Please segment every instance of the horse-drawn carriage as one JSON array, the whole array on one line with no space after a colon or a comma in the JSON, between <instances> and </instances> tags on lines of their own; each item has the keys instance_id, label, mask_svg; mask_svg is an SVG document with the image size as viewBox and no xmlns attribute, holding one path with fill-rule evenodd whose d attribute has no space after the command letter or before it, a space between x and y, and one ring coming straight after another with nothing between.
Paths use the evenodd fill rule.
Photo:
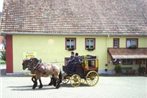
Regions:
<instances>
[{"instance_id":1,"label":"horse-drawn carriage","mask_svg":"<svg viewBox=\"0 0 147 98\"><path fill-rule=\"evenodd\" d=\"M63 77L63 82L66 83L70 82L70 84L74 87L78 86L80 85L82 80L84 80L84 82L86 82L89 86L93 86L97 84L99 79L98 70L99 66L99 62L97 58L95 57L97 56L81 56L82 62L76 69L76 71L72 72L69 73L69 70L66 65L67 65L68 58L65 59L65 66L63 66L63 70L65 73Z\"/></svg>"},{"instance_id":2,"label":"horse-drawn carriage","mask_svg":"<svg viewBox=\"0 0 147 98\"><path fill-rule=\"evenodd\" d=\"M23 64L23 70L27 69L31 71L32 76L32 80L34 84L32 88L35 89L37 86L37 80L39 80L40 84L39 88L42 88L43 86L41 81L41 77L46 77L50 75L52 75L51 80L49 84L49 85L53 85L57 88L61 87L60 86L60 83L63 81L67 83L69 80L71 84L71 85L75 87L80 85L81 81L82 80L86 81L86 83L91 86L92 86L96 85L99 79L98 73L98 59L94 56L82 56L82 63L78 65L76 64L76 70L77 71L68 73L69 71L68 69L67 71L67 66L63 66L63 71L67 74L65 75L62 74L60 69L59 66L52 64L48 64L42 63L42 61L36 58L32 58L23 60L22 66ZM77 62L73 62L75 63Z\"/></svg>"}]
</instances>

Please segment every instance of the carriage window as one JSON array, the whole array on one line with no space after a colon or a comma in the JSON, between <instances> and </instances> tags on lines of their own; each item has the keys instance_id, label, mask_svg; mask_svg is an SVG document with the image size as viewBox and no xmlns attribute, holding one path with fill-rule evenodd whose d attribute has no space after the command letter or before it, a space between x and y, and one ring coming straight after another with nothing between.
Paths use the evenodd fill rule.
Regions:
<instances>
[{"instance_id":1,"label":"carriage window","mask_svg":"<svg viewBox=\"0 0 147 98\"><path fill-rule=\"evenodd\" d=\"M113 41L113 48L119 48L119 38L114 38Z\"/></svg>"},{"instance_id":2,"label":"carriage window","mask_svg":"<svg viewBox=\"0 0 147 98\"><path fill-rule=\"evenodd\" d=\"M88 60L88 66L91 67L95 67L95 62L96 64L95 60Z\"/></svg>"},{"instance_id":3,"label":"carriage window","mask_svg":"<svg viewBox=\"0 0 147 98\"><path fill-rule=\"evenodd\" d=\"M128 39L127 39L126 43L126 47L129 48L137 48L138 46L138 39L136 38L130 38Z\"/></svg>"},{"instance_id":4,"label":"carriage window","mask_svg":"<svg viewBox=\"0 0 147 98\"><path fill-rule=\"evenodd\" d=\"M76 38L66 38L65 45L66 45L65 48L67 50L75 50L76 48Z\"/></svg>"},{"instance_id":5,"label":"carriage window","mask_svg":"<svg viewBox=\"0 0 147 98\"><path fill-rule=\"evenodd\" d=\"M85 41L85 49L88 50L94 50L95 48L95 38L86 38Z\"/></svg>"}]
</instances>

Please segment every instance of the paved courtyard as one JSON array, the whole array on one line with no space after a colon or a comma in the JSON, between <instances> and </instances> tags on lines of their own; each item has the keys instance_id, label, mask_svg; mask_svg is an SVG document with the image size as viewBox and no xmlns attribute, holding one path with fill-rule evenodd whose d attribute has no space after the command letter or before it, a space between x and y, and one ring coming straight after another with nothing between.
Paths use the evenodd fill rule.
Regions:
<instances>
[{"instance_id":1,"label":"paved courtyard","mask_svg":"<svg viewBox=\"0 0 147 98\"><path fill-rule=\"evenodd\" d=\"M62 84L61 87L62 88L56 89L52 86L47 86L47 85L50 80L49 78L44 78L42 79L43 83L45 86L41 89L32 90L32 83L30 79L32 78L28 77L14 77L2 76L4 77L0 77L0 98L147 98L147 77L103 77L101 76L99 81L97 85L93 87L85 86L87 85L82 85L79 87L72 87L68 84Z\"/></svg>"}]
</instances>

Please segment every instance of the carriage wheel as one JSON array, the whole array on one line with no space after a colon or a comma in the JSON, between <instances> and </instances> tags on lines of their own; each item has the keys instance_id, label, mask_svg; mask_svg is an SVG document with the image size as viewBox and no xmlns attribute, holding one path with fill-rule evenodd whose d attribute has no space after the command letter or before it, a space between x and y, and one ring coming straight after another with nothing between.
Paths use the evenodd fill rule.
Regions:
<instances>
[{"instance_id":1,"label":"carriage wheel","mask_svg":"<svg viewBox=\"0 0 147 98\"><path fill-rule=\"evenodd\" d=\"M81 82L81 77L77 74L75 74L70 77L70 82L73 87L75 87L79 86Z\"/></svg>"},{"instance_id":2,"label":"carriage wheel","mask_svg":"<svg viewBox=\"0 0 147 98\"><path fill-rule=\"evenodd\" d=\"M86 76L86 81L89 86L94 86L98 83L99 77L98 73L95 71L89 71Z\"/></svg>"}]
</instances>

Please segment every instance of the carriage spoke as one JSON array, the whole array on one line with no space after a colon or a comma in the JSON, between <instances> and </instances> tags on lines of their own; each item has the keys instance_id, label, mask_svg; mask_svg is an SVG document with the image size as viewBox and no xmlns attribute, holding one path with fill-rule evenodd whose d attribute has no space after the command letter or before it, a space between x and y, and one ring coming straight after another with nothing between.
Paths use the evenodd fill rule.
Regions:
<instances>
[{"instance_id":1,"label":"carriage spoke","mask_svg":"<svg viewBox=\"0 0 147 98\"><path fill-rule=\"evenodd\" d=\"M81 79L79 75L75 74L70 77L70 82L73 87L76 87L80 85L81 81Z\"/></svg>"},{"instance_id":2,"label":"carriage spoke","mask_svg":"<svg viewBox=\"0 0 147 98\"><path fill-rule=\"evenodd\" d=\"M99 79L99 77L97 73L98 72L92 71L88 72L88 73L86 77L86 80L87 84L91 86L95 86L97 83Z\"/></svg>"}]
</instances>

